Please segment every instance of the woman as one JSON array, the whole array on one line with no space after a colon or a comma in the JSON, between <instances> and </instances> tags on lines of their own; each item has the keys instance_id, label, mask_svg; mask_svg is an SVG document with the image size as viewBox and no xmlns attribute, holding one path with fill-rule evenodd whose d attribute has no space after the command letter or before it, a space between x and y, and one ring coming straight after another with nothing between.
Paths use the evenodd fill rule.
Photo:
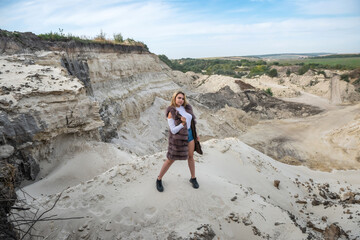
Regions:
<instances>
[{"instance_id":1,"label":"woman","mask_svg":"<svg viewBox=\"0 0 360 240\"><path fill-rule=\"evenodd\" d=\"M193 136L193 133L191 129L191 122L195 127L195 115L193 114L192 107L187 103L186 96L183 92L178 91L173 94L171 101L171 105L166 109L166 115L170 129L169 134L169 142L167 155L167 159L164 163L162 167L156 182L156 187L159 192L163 192L162 178L169 168L174 162L176 160L188 160L188 164L190 171L191 177L190 182L195 189L199 188L199 185L196 179L195 174L195 162L193 157L195 145L194 137L198 140L200 139L196 136Z\"/></svg>"}]
</instances>

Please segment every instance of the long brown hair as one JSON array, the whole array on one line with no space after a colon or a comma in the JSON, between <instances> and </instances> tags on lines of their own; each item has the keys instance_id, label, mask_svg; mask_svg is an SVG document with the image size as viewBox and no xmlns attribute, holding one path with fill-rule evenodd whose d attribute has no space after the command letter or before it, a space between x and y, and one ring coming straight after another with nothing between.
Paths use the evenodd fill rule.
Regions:
<instances>
[{"instance_id":1,"label":"long brown hair","mask_svg":"<svg viewBox=\"0 0 360 240\"><path fill-rule=\"evenodd\" d=\"M183 106L185 107L188 103L187 102L185 93L181 91L177 91L172 95L171 102L170 106L177 107L176 104L176 99L177 95L182 94L184 97L184 101L182 105Z\"/></svg>"}]
</instances>

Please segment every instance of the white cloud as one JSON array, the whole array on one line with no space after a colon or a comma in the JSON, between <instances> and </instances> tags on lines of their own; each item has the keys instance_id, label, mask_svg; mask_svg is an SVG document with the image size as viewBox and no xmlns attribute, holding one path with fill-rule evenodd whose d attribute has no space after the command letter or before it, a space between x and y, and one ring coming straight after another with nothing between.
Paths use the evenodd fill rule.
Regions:
<instances>
[{"instance_id":1,"label":"white cloud","mask_svg":"<svg viewBox=\"0 0 360 240\"><path fill-rule=\"evenodd\" d=\"M113 33L122 33L125 38L129 37L145 42L153 52L166 54L173 58L188 57L258 54L264 53L314 51L336 51L360 51L360 17L349 17L305 18L298 17L284 20L264 19L254 23L246 23L239 20L220 19L215 16L202 15L199 10L189 11L183 11L171 2L155 1L106 1L106 5L96 0L82 0L78 1L64 0L57 0L49 1L42 0L30 2L23 2L0 9L0 27L8 30L29 31L40 33L55 31L62 27L65 33L71 33L77 35L94 36L99 33L101 28L111 38ZM310 8L323 4L323 1L311 2L307 0L302 0L301 3L308 3L312 6L300 8L304 12L311 13ZM243 9L236 9L233 11L247 11ZM343 7L342 12L350 11ZM335 4L332 8L339 2L330 0ZM354 1L347 0L348 4Z\"/></svg>"},{"instance_id":2,"label":"white cloud","mask_svg":"<svg viewBox=\"0 0 360 240\"><path fill-rule=\"evenodd\" d=\"M300 0L295 2L297 6L300 13L312 15L331 15L352 14L359 14L360 12L360 1L356 0L304 0Z\"/></svg>"}]
</instances>

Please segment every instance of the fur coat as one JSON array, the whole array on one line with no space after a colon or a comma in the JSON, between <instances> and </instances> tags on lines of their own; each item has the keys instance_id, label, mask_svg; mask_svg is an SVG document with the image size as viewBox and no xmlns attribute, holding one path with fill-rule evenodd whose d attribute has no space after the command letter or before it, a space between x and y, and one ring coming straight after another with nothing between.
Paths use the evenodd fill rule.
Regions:
<instances>
[{"instance_id":1,"label":"fur coat","mask_svg":"<svg viewBox=\"0 0 360 240\"><path fill-rule=\"evenodd\" d=\"M187 160L188 158L188 131L186 127L183 127L178 133L174 134L172 134L170 130L169 132L168 147L167 158L171 160ZM176 126L180 124L181 124L181 116L179 112L177 111L175 107L171 106L169 106L166 110L166 119L168 116L169 112L171 113L173 120L174 118L175 124ZM192 122L193 120L195 125L196 124L195 117L191 105L187 104L184 108L185 108L185 111L192 115ZM194 136L194 140L195 138L197 136Z\"/></svg>"}]
</instances>

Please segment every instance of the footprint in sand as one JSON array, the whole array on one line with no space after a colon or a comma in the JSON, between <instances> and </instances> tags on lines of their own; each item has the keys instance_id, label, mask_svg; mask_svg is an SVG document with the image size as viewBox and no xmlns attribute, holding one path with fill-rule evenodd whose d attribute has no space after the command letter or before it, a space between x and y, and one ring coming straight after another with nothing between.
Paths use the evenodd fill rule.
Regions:
<instances>
[{"instance_id":1,"label":"footprint in sand","mask_svg":"<svg viewBox=\"0 0 360 240\"><path fill-rule=\"evenodd\" d=\"M214 195L211 196L211 197L215 202L218 206L223 206L224 204L224 202L221 197Z\"/></svg>"},{"instance_id":2,"label":"footprint in sand","mask_svg":"<svg viewBox=\"0 0 360 240\"><path fill-rule=\"evenodd\" d=\"M105 209L105 207L101 206L96 206L98 207L93 207L89 208L89 212L95 215L96 216L100 217L104 215Z\"/></svg>"},{"instance_id":3,"label":"footprint in sand","mask_svg":"<svg viewBox=\"0 0 360 240\"><path fill-rule=\"evenodd\" d=\"M87 201L82 201L81 203L81 207L86 208L89 206L89 202ZM75 205L75 202L74 203Z\"/></svg>"},{"instance_id":4,"label":"footprint in sand","mask_svg":"<svg viewBox=\"0 0 360 240\"><path fill-rule=\"evenodd\" d=\"M101 194L97 194L91 198L89 202L93 203L97 203L104 200L105 198L105 196Z\"/></svg>"},{"instance_id":5,"label":"footprint in sand","mask_svg":"<svg viewBox=\"0 0 360 240\"><path fill-rule=\"evenodd\" d=\"M121 213L116 215L113 217L114 222L119 223L120 223L123 218L123 216Z\"/></svg>"},{"instance_id":6,"label":"footprint in sand","mask_svg":"<svg viewBox=\"0 0 360 240\"><path fill-rule=\"evenodd\" d=\"M72 207L72 208L76 209L78 206L78 202L77 201L73 202Z\"/></svg>"},{"instance_id":7,"label":"footprint in sand","mask_svg":"<svg viewBox=\"0 0 360 240\"><path fill-rule=\"evenodd\" d=\"M131 208L129 207L125 207L121 209L117 215L113 218L116 223L122 223L126 222L129 218L130 220L132 216L132 212L133 212Z\"/></svg>"},{"instance_id":8,"label":"footprint in sand","mask_svg":"<svg viewBox=\"0 0 360 240\"><path fill-rule=\"evenodd\" d=\"M125 231L130 231L130 232L135 230L135 226L138 225L139 225L136 220L137 220L136 212L135 214L132 208L128 207L124 207L124 208L120 210L119 215L116 216L114 220L115 220L116 224L117 222L120 226L120 230Z\"/></svg>"},{"instance_id":9,"label":"footprint in sand","mask_svg":"<svg viewBox=\"0 0 360 240\"><path fill-rule=\"evenodd\" d=\"M67 194L66 196L63 196L59 201L57 205L60 208L67 208L71 206L71 203L70 198Z\"/></svg>"},{"instance_id":10,"label":"footprint in sand","mask_svg":"<svg viewBox=\"0 0 360 240\"><path fill-rule=\"evenodd\" d=\"M145 208L144 212L145 216L149 218L153 216L157 211L158 210L154 207L147 207L149 208Z\"/></svg>"},{"instance_id":11,"label":"footprint in sand","mask_svg":"<svg viewBox=\"0 0 360 240\"><path fill-rule=\"evenodd\" d=\"M72 202L68 202L70 201L63 203L65 204L59 205L60 206L65 209L70 208L72 206Z\"/></svg>"},{"instance_id":12,"label":"footprint in sand","mask_svg":"<svg viewBox=\"0 0 360 240\"><path fill-rule=\"evenodd\" d=\"M158 221L157 214L157 208L153 207L147 207L149 208L145 208L143 213L144 225L146 227L152 224L154 224Z\"/></svg>"},{"instance_id":13,"label":"footprint in sand","mask_svg":"<svg viewBox=\"0 0 360 240\"><path fill-rule=\"evenodd\" d=\"M214 201L210 201L210 204L208 206L209 212L213 214L215 216L221 216L223 213L226 206L224 202L221 197L214 195L212 195L211 198Z\"/></svg>"}]
</instances>

